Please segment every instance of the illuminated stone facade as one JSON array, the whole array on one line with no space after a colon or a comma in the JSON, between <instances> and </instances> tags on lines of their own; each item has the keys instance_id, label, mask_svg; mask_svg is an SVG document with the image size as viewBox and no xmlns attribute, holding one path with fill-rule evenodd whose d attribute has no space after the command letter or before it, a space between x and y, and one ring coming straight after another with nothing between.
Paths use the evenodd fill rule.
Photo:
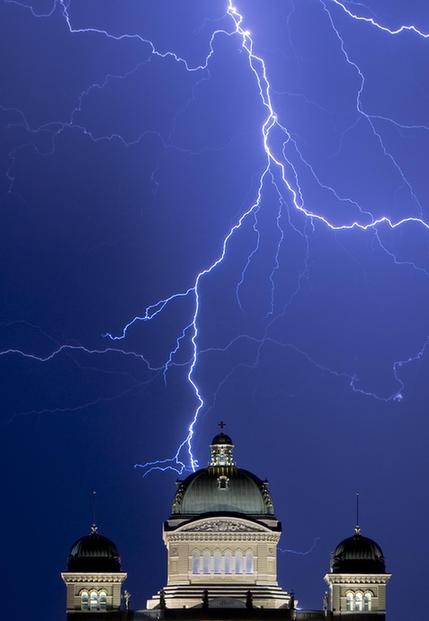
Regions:
<instances>
[{"instance_id":1,"label":"illuminated stone facade","mask_svg":"<svg viewBox=\"0 0 429 621\"><path fill-rule=\"evenodd\" d=\"M88 611L119 610L122 603L121 587L127 576L125 572L113 573L107 573L103 572L93 573L83 573L63 572L61 575L67 587L67 611Z\"/></svg>"},{"instance_id":2,"label":"illuminated stone facade","mask_svg":"<svg viewBox=\"0 0 429 621\"><path fill-rule=\"evenodd\" d=\"M268 526L251 522L241 518L225 518L211 517L186 523L173 529L164 531L164 540L168 550L168 583L164 590L167 606L178 608L196 606L201 603L205 590L219 598L230 601L235 600L246 601L247 591L251 591L254 605L276 608L289 603L289 595L277 586L276 553L280 532L273 532ZM159 595L148 601L148 609L159 604ZM172 528L169 520L168 527Z\"/></svg>"},{"instance_id":3,"label":"illuminated stone facade","mask_svg":"<svg viewBox=\"0 0 429 621\"><path fill-rule=\"evenodd\" d=\"M235 464L233 441L223 431L212 440L210 462L206 468L201 468L182 481L178 481L171 514L164 525L163 536L168 555L167 584L148 600L145 610L130 610L129 594L121 589L127 574L121 571L119 555L113 542L99 534L95 525L90 534L76 541L70 553L67 571L61 574L67 588L67 611L69 620L82 621L94 620L131 621L168 618L172 621L214 619L320 621L346 618L350 621L384 621L386 614L386 586L390 577L386 572L382 550L376 542L361 535L358 526L353 535L338 544L332 556L330 571L325 577L330 592L324 595L322 609L313 611L300 610L295 596L279 586L277 579L277 547L281 534L281 524L276 518L267 482Z\"/></svg>"},{"instance_id":4,"label":"illuminated stone facade","mask_svg":"<svg viewBox=\"0 0 429 621\"><path fill-rule=\"evenodd\" d=\"M332 611L339 616L351 613L363 613L368 612L386 614L386 585L391 576L388 574L339 574L330 573L325 576L325 580L329 586Z\"/></svg>"},{"instance_id":5,"label":"illuminated stone facade","mask_svg":"<svg viewBox=\"0 0 429 621\"><path fill-rule=\"evenodd\" d=\"M164 526L164 541L168 551L168 580L163 592L167 606L171 608L193 607L200 604L206 591L212 597L216 597L218 604L222 601L231 605L245 604L250 592L253 604L258 607L275 608L289 605L290 596L278 586L276 561L277 557L277 546L281 533L281 525L274 515L272 500L266 483L251 473L236 466L233 452L234 446L229 436L221 432L213 439L209 465L183 481L179 481L171 516ZM147 603L149 610L159 605L160 597L160 592Z\"/></svg>"}]
</instances>

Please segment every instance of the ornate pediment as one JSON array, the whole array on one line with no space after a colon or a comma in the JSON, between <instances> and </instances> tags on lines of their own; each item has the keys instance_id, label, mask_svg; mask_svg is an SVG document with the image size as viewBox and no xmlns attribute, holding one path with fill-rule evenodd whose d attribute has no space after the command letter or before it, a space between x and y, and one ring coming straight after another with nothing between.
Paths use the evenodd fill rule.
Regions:
<instances>
[{"instance_id":1,"label":"ornate pediment","mask_svg":"<svg viewBox=\"0 0 429 621\"><path fill-rule=\"evenodd\" d=\"M191 524L191 525L184 527L182 531L191 532L264 532L265 529L256 525L235 521L233 520L220 519L216 520L206 520Z\"/></svg>"}]
</instances>

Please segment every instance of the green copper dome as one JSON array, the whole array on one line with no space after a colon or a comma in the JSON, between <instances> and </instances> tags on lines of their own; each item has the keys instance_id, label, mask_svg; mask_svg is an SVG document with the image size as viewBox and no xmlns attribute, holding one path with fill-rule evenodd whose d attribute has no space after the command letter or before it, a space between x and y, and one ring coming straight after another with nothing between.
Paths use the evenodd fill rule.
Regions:
<instances>
[{"instance_id":1,"label":"green copper dome","mask_svg":"<svg viewBox=\"0 0 429 621\"><path fill-rule=\"evenodd\" d=\"M177 490L172 509L173 515L178 515L194 516L202 514L211 514L234 513L255 516L273 515L273 504L266 484L249 471L239 468L235 464L233 453L234 446L230 437L222 433L214 437L211 446L211 458L209 466L201 469L190 475L183 481L179 481Z\"/></svg>"},{"instance_id":2,"label":"green copper dome","mask_svg":"<svg viewBox=\"0 0 429 621\"><path fill-rule=\"evenodd\" d=\"M237 513L257 516L262 515L273 515L273 507L271 498L265 483L246 470L235 467L224 469L225 473L219 472L222 468L216 467L212 468L208 467L197 471L178 484L178 488L173 505L172 514L194 515L210 513Z\"/></svg>"}]
</instances>

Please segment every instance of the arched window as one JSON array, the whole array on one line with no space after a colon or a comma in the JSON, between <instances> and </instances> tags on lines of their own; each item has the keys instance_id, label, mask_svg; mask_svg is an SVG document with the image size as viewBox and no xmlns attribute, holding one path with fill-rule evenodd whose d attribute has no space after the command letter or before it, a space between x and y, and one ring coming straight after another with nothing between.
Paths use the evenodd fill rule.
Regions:
<instances>
[{"instance_id":1,"label":"arched window","mask_svg":"<svg viewBox=\"0 0 429 621\"><path fill-rule=\"evenodd\" d=\"M82 591L81 594L81 610L89 610L89 595L87 591Z\"/></svg>"},{"instance_id":2,"label":"arched window","mask_svg":"<svg viewBox=\"0 0 429 621\"><path fill-rule=\"evenodd\" d=\"M218 460L217 460L219 465L225 465L226 463L226 458L225 449L219 449L218 456Z\"/></svg>"},{"instance_id":3,"label":"arched window","mask_svg":"<svg viewBox=\"0 0 429 621\"><path fill-rule=\"evenodd\" d=\"M361 611L363 610L363 594L359 592L355 594L355 610L360 612Z\"/></svg>"},{"instance_id":4,"label":"arched window","mask_svg":"<svg viewBox=\"0 0 429 621\"><path fill-rule=\"evenodd\" d=\"M363 603L363 610L366 611L371 611L372 595L373 594L369 591L364 594Z\"/></svg>"},{"instance_id":5,"label":"arched window","mask_svg":"<svg viewBox=\"0 0 429 621\"><path fill-rule=\"evenodd\" d=\"M225 553L224 558L224 570L225 574L231 574L232 572L232 555L231 551L227 550Z\"/></svg>"},{"instance_id":6,"label":"arched window","mask_svg":"<svg viewBox=\"0 0 429 621\"><path fill-rule=\"evenodd\" d=\"M229 485L229 481L228 477L222 475L218 477L217 482L218 488L221 489L225 490L228 489Z\"/></svg>"},{"instance_id":7,"label":"arched window","mask_svg":"<svg viewBox=\"0 0 429 621\"><path fill-rule=\"evenodd\" d=\"M205 550L203 554L203 573L205 574L209 574L210 572L210 564L211 556L209 551L207 550Z\"/></svg>"},{"instance_id":8,"label":"arched window","mask_svg":"<svg viewBox=\"0 0 429 621\"><path fill-rule=\"evenodd\" d=\"M97 610L98 608L98 595L96 591L91 591L89 601L90 606L90 610Z\"/></svg>"},{"instance_id":9,"label":"arched window","mask_svg":"<svg viewBox=\"0 0 429 621\"><path fill-rule=\"evenodd\" d=\"M219 550L214 551L214 574L218 574L222 573L222 559L221 554Z\"/></svg>"},{"instance_id":10,"label":"arched window","mask_svg":"<svg viewBox=\"0 0 429 621\"><path fill-rule=\"evenodd\" d=\"M346 595L346 610L349 611L353 611L354 609L354 595L352 592L348 592Z\"/></svg>"},{"instance_id":11,"label":"arched window","mask_svg":"<svg viewBox=\"0 0 429 621\"><path fill-rule=\"evenodd\" d=\"M106 610L107 608L107 594L104 590L100 591L98 597L99 609L102 610Z\"/></svg>"},{"instance_id":12,"label":"arched window","mask_svg":"<svg viewBox=\"0 0 429 621\"><path fill-rule=\"evenodd\" d=\"M241 574L243 570L242 568L243 562L243 556L241 550L237 550L235 554L235 574Z\"/></svg>"},{"instance_id":13,"label":"arched window","mask_svg":"<svg viewBox=\"0 0 429 621\"><path fill-rule=\"evenodd\" d=\"M245 561L245 573L248 574L253 574L253 553L250 549L246 552Z\"/></svg>"},{"instance_id":14,"label":"arched window","mask_svg":"<svg viewBox=\"0 0 429 621\"><path fill-rule=\"evenodd\" d=\"M199 574L200 572L200 554L199 550L194 550L192 557L192 573L195 574Z\"/></svg>"}]
</instances>

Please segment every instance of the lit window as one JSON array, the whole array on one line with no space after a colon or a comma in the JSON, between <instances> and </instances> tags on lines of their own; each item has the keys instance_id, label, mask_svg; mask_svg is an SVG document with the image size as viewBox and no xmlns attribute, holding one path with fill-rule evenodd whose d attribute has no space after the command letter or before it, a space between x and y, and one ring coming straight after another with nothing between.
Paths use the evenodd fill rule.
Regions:
<instances>
[{"instance_id":1,"label":"lit window","mask_svg":"<svg viewBox=\"0 0 429 621\"><path fill-rule=\"evenodd\" d=\"M363 610L366 611L371 611L372 593L370 592L366 592L363 599Z\"/></svg>"},{"instance_id":2,"label":"lit window","mask_svg":"<svg viewBox=\"0 0 429 621\"><path fill-rule=\"evenodd\" d=\"M203 554L203 573L205 574L209 574L210 572L210 552L206 550Z\"/></svg>"},{"instance_id":3,"label":"lit window","mask_svg":"<svg viewBox=\"0 0 429 621\"><path fill-rule=\"evenodd\" d=\"M89 610L89 595L87 591L82 591L81 594L81 610Z\"/></svg>"},{"instance_id":4,"label":"lit window","mask_svg":"<svg viewBox=\"0 0 429 621\"><path fill-rule=\"evenodd\" d=\"M221 554L219 550L214 551L214 574L218 574L222 573L222 559Z\"/></svg>"},{"instance_id":5,"label":"lit window","mask_svg":"<svg viewBox=\"0 0 429 621\"><path fill-rule=\"evenodd\" d=\"M98 599L99 605L99 609L102 610L106 610L107 608L107 593L104 591L100 591Z\"/></svg>"},{"instance_id":6,"label":"lit window","mask_svg":"<svg viewBox=\"0 0 429 621\"><path fill-rule=\"evenodd\" d=\"M89 600L90 606L90 610L97 610L98 608L98 595L96 591L92 591L90 594L90 598Z\"/></svg>"},{"instance_id":7,"label":"lit window","mask_svg":"<svg viewBox=\"0 0 429 621\"><path fill-rule=\"evenodd\" d=\"M245 561L245 573L248 574L253 574L253 553L250 549L246 552Z\"/></svg>"},{"instance_id":8,"label":"lit window","mask_svg":"<svg viewBox=\"0 0 429 621\"><path fill-rule=\"evenodd\" d=\"M363 594L361 593L356 593L355 596L355 610L360 612L361 611L363 610Z\"/></svg>"},{"instance_id":9,"label":"lit window","mask_svg":"<svg viewBox=\"0 0 429 621\"><path fill-rule=\"evenodd\" d=\"M242 572L242 564L243 556L241 550L237 550L235 556L235 573L237 574L241 574Z\"/></svg>"},{"instance_id":10,"label":"lit window","mask_svg":"<svg viewBox=\"0 0 429 621\"><path fill-rule=\"evenodd\" d=\"M352 592L348 592L346 595L346 610L349 611L353 611L354 609L354 595Z\"/></svg>"},{"instance_id":11,"label":"lit window","mask_svg":"<svg viewBox=\"0 0 429 621\"><path fill-rule=\"evenodd\" d=\"M224 568L225 574L231 574L232 572L232 556L231 551L227 551L225 552L224 561Z\"/></svg>"},{"instance_id":12,"label":"lit window","mask_svg":"<svg viewBox=\"0 0 429 621\"><path fill-rule=\"evenodd\" d=\"M200 553L197 549L193 552L192 561L192 573L195 574L199 574L200 572Z\"/></svg>"}]
</instances>

